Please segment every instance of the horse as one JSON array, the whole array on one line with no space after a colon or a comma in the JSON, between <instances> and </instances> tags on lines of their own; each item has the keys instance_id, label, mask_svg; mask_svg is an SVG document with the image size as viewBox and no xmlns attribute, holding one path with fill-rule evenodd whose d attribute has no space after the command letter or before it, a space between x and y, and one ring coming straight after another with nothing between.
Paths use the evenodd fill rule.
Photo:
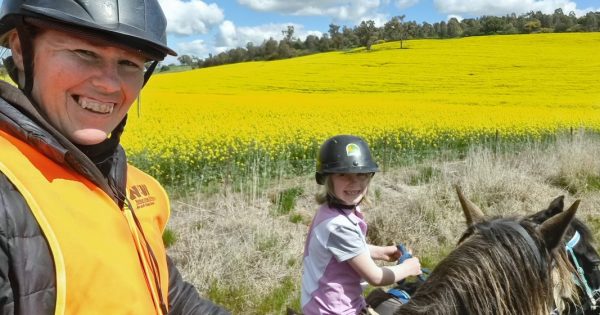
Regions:
<instances>
[{"instance_id":1,"label":"horse","mask_svg":"<svg viewBox=\"0 0 600 315\"><path fill-rule=\"evenodd\" d=\"M578 218L574 218L566 232L563 242L566 248L569 262L575 269L572 275L572 277L577 285L578 301L572 301L562 298L560 292L554 292L555 304L564 310L561 314L594 315L600 315L600 256L593 246L594 242L592 234L588 227ZM526 218L538 224L540 224L558 214L563 212L564 206L564 196L559 196L553 200L547 208L531 215Z\"/></svg>"},{"instance_id":2,"label":"horse","mask_svg":"<svg viewBox=\"0 0 600 315\"><path fill-rule=\"evenodd\" d=\"M538 315L547 315L551 313L554 304L553 293L553 281L558 281L551 276L554 269L568 269L564 260L559 259L560 253L565 250L561 245L561 241L576 213L580 200L575 201L569 209L557 214L538 224L523 217L500 217L486 218L481 210L464 196L458 185L456 189L468 226L460 239L456 248L439 263L407 303L400 306L393 314L400 315L434 314L439 315L511 315L515 314ZM568 287L570 280L560 279L562 287Z\"/></svg>"}]
</instances>

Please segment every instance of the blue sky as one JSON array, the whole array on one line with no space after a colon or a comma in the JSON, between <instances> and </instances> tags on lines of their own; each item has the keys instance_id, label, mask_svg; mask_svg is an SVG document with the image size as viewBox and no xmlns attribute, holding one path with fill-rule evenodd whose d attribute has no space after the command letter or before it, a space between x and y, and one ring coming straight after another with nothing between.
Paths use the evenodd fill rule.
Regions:
<instances>
[{"instance_id":1,"label":"blue sky","mask_svg":"<svg viewBox=\"0 0 600 315\"><path fill-rule=\"evenodd\" d=\"M227 0L223 1L197 0L158 0L163 7L168 20L169 45L180 54L186 54L204 58L210 53L215 54L236 47L244 47L248 41L258 45L270 37L281 39L281 31L293 24L296 37L303 39L310 34L320 35L328 31L328 24L333 23L339 25L353 26L367 19L373 19L379 26L392 17L398 15L406 15L405 21L430 22L437 22L454 17L460 18L478 17L484 15L502 15L512 13L522 14L533 10L551 14L557 8L562 8L565 13L574 12L578 17L590 11L600 11L600 0L307 0L303 1L283 0ZM174 57L164 62L175 62Z\"/></svg>"},{"instance_id":2,"label":"blue sky","mask_svg":"<svg viewBox=\"0 0 600 315\"><path fill-rule=\"evenodd\" d=\"M307 35L313 34L319 36L327 32L330 24L353 27L363 20L373 19L379 27L395 15L405 15L405 21L413 21L434 23L454 17L460 18L478 17L484 15L502 15L511 13L522 14L533 10L551 14L557 8L562 8L565 13L574 12L578 17L590 11L600 11L600 0L307 0L301 1L285 0L158 0L163 8L168 21L168 45L180 54L187 54L202 58L236 47L245 47L249 41L259 45L265 40L272 37L278 40L282 38L282 31L292 24L295 29L295 37L305 39ZM177 62L176 58L169 56L165 63Z\"/></svg>"}]
</instances>

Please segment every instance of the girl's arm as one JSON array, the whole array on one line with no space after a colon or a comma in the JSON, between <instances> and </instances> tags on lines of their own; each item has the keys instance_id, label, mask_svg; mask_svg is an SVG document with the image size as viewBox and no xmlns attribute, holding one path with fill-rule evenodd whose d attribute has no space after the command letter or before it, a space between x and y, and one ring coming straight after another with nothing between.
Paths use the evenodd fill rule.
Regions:
<instances>
[{"instance_id":1,"label":"girl's arm","mask_svg":"<svg viewBox=\"0 0 600 315\"><path fill-rule=\"evenodd\" d=\"M380 267L375 264L369 253L365 252L348 260L351 267L364 279L371 285L378 286L390 285L403 279L410 276L415 276L421 274L421 271L419 259L415 257L405 260L402 264L391 266Z\"/></svg>"}]
</instances>

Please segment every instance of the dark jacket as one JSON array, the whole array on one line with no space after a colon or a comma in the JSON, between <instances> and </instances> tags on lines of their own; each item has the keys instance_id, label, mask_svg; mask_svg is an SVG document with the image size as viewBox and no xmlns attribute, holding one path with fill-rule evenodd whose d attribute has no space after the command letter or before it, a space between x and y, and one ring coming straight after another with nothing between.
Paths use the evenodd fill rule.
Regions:
<instances>
[{"instance_id":1,"label":"dark jacket","mask_svg":"<svg viewBox=\"0 0 600 315\"><path fill-rule=\"evenodd\" d=\"M18 314L31 315L54 314L56 295L56 282L52 257L48 244L37 222L23 197L5 175L0 172L0 314ZM110 140L98 146L78 148L48 124L24 94L18 89L0 80L0 129L11 134L24 141L53 160L84 175L107 193L122 208L122 201L116 196L124 196L127 164L125 154L118 142L123 123L118 132L114 132ZM169 314L207 314L224 315L229 313L207 300L201 298L194 287L183 280L171 259L167 257L169 272ZM29 268L28 261L35 261L36 268Z\"/></svg>"}]
</instances>

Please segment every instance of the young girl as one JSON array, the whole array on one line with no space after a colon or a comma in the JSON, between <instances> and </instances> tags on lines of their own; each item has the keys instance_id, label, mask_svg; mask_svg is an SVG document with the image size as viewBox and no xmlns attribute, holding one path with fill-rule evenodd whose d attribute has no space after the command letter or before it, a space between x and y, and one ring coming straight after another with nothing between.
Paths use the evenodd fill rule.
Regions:
<instances>
[{"instance_id":1,"label":"young girl","mask_svg":"<svg viewBox=\"0 0 600 315\"><path fill-rule=\"evenodd\" d=\"M316 174L317 183L325 186L325 192L316 197L320 207L310 227L304 250L301 303L304 315L331 314L366 314L367 305L362 294L361 282L363 279L373 286L380 286L392 284L409 276L418 275L422 272L418 258L411 258L399 265L380 267L375 264L374 260L396 261L402 254L395 246L374 246L366 243L367 225L358 206L366 196L371 178L378 170L378 166L372 159L369 148L363 139L348 135L339 135L326 140L322 145L317 159Z\"/></svg>"}]
</instances>

